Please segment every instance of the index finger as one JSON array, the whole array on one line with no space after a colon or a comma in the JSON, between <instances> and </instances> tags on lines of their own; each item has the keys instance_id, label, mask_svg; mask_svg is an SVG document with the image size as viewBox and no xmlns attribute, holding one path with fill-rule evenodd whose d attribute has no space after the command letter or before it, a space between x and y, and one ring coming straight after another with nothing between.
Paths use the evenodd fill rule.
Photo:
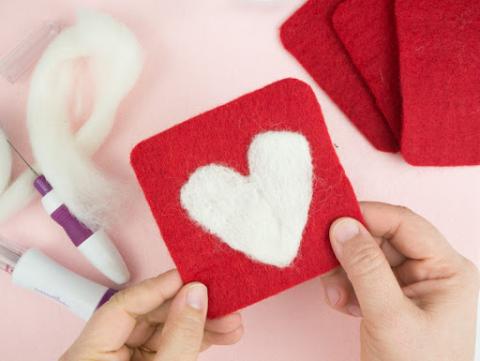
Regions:
<instances>
[{"instance_id":1,"label":"index finger","mask_svg":"<svg viewBox=\"0 0 480 361\"><path fill-rule=\"evenodd\" d=\"M149 279L117 293L104 305L95 313L87 324L80 338L98 351L105 352L112 352L121 348L125 343L134 329L138 318L151 312L176 295L182 286L181 278L176 270L172 270L155 278Z\"/></svg>"},{"instance_id":2,"label":"index finger","mask_svg":"<svg viewBox=\"0 0 480 361\"><path fill-rule=\"evenodd\" d=\"M361 202L360 205L367 227L373 236L387 240L396 250L408 258L418 260L437 258L454 253L448 242L440 232L429 222L419 215L404 207L375 202Z\"/></svg>"}]
</instances>

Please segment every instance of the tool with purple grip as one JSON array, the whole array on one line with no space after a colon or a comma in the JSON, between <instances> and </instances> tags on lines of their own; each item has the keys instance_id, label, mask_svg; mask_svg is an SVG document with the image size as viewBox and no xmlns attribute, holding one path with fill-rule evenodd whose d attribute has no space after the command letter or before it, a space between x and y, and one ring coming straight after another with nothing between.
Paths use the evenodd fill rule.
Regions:
<instances>
[{"instance_id":1,"label":"tool with purple grip","mask_svg":"<svg viewBox=\"0 0 480 361\"><path fill-rule=\"evenodd\" d=\"M102 230L94 232L76 218L61 200L48 181L43 175L39 175L34 181L34 185L37 190L42 196L42 204L44 208L53 220L63 228L73 243L95 267L111 280L118 284L126 283L130 277L128 270L123 259L115 246L106 233Z\"/></svg>"},{"instance_id":2,"label":"tool with purple grip","mask_svg":"<svg viewBox=\"0 0 480 361\"><path fill-rule=\"evenodd\" d=\"M7 138L7 141L13 150L37 177L34 182L34 186L41 195L43 207L53 220L63 228L73 243L88 260L95 267L108 278L117 284L122 284L129 281L130 275L127 267L121 255L105 231L101 229L95 232L90 229L75 217L66 206L45 177L39 174Z\"/></svg>"}]
</instances>

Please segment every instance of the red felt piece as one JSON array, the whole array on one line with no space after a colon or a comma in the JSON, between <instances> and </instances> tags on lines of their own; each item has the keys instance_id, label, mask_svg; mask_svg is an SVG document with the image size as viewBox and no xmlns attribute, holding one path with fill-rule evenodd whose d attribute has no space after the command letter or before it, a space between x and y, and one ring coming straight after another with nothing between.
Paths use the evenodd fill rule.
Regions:
<instances>
[{"instance_id":1,"label":"red felt piece","mask_svg":"<svg viewBox=\"0 0 480 361\"><path fill-rule=\"evenodd\" d=\"M373 94L379 107L386 119L396 139L400 142L401 126L401 112L402 108L400 88L398 50L398 44L395 25L394 0L346 0L337 7L333 16L333 25L338 36L347 50L353 63L365 80Z\"/></svg>"},{"instance_id":2,"label":"red felt piece","mask_svg":"<svg viewBox=\"0 0 480 361\"><path fill-rule=\"evenodd\" d=\"M310 0L285 22L281 28L281 39L286 49L293 54L296 58L315 80L329 95L336 104L340 107L353 123L377 149L390 152L397 152L399 147L397 142L367 85L352 63L346 51L334 31L331 21L333 13L337 6L342 0Z\"/></svg>"},{"instance_id":3,"label":"red felt piece","mask_svg":"<svg viewBox=\"0 0 480 361\"><path fill-rule=\"evenodd\" d=\"M193 118L140 143L132 152L131 161L164 239L184 281L200 281L208 286L210 299L209 317L215 318L235 311L330 270L338 265L330 245L328 235L329 226L337 217L350 216L361 220L361 214L350 184L339 162L326 129L319 105L311 88L306 84L294 79L286 79L246 95L227 104ZM247 151L256 134L274 130L287 130L303 134L310 143L314 173L313 197L298 256L288 268L279 268L259 263L234 250L215 236L205 231L190 218L180 203L180 189L198 167L214 163L226 165L242 174L248 174Z\"/></svg>"},{"instance_id":4,"label":"red felt piece","mask_svg":"<svg viewBox=\"0 0 480 361\"><path fill-rule=\"evenodd\" d=\"M408 162L415 165L438 166L469 165L480 164L480 2L469 0L396 0L396 15L400 52L400 67L404 115L402 141L402 153Z\"/></svg>"}]
</instances>

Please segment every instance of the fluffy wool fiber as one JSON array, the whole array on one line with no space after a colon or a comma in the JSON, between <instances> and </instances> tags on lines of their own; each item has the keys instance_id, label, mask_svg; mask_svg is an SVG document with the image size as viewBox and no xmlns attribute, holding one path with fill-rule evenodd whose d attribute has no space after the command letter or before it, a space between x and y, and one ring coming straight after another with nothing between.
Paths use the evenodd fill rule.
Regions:
<instances>
[{"instance_id":1,"label":"fluffy wool fiber","mask_svg":"<svg viewBox=\"0 0 480 361\"><path fill-rule=\"evenodd\" d=\"M119 193L113 182L104 175L90 159L111 131L119 104L136 82L142 68L142 53L138 41L127 27L107 15L90 12L81 12L75 25L64 30L49 46L38 63L32 77L27 111L29 132L34 155L38 163L38 168L43 173L66 204L81 221L93 228L104 225L107 207L112 209L112 201L119 198ZM94 106L88 118L75 135L72 134L70 118L71 95L78 96L75 91L75 61L87 58L94 86Z\"/></svg>"},{"instance_id":2,"label":"fluffy wool fiber","mask_svg":"<svg viewBox=\"0 0 480 361\"><path fill-rule=\"evenodd\" d=\"M248 151L249 176L243 176L231 168L214 164L201 167L195 171L181 190L181 203L191 217L207 230L234 249L244 253L257 261L280 267L286 267L293 261L297 254L308 215L312 193L312 165L308 142L301 134L290 132L265 132L255 137Z\"/></svg>"},{"instance_id":3,"label":"fluffy wool fiber","mask_svg":"<svg viewBox=\"0 0 480 361\"><path fill-rule=\"evenodd\" d=\"M281 39L286 49L297 59L349 118L352 122L377 149L389 152L395 152L399 150L399 145L368 87L350 59L348 54L334 31L332 23L332 17L336 7L344 0L310 0L286 21L281 28Z\"/></svg>"},{"instance_id":4,"label":"fluffy wool fiber","mask_svg":"<svg viewBox=\"0 0 480 361\"><path fill-rule=\"evenodd\" d=\"M12 160L10 147L7 141L6 135L4 133L2 129L0 129L0 194L2 194L5 189L10 181L12 165Z\"/></svg>"},{"instance_id":5,"label":"fluffy wool fiber","mask_svg":"<svg viewBox=\"0 0 480 361\"><path fill-rule=\"evenodd\" d=\"M29 201L34 197L35 193L33 186L32 186L35 176L32 172L27 171L22 174L9 186L12 170L12 157L11 150L4 132L0 128L0 222L5 220L10 216L18 211L28 204Z\"/></svg>"},{"instance_id":6,"label":"fluffy wool fiber","mask_svg":"<svg viewBox=\"0 0 480 361\"><path fill-rule=\"evenodd\" d=\"M393 0L347 0L339 4L335 11L332 19L335 31L346 48L353 63L363 77L375 97L378 106L384 115L390 127L398 142L400 142L401 134L402 105L401 101L397 35L396 32Z\"/></svg>"},{"instance_id":7,"label":"fluffy wool fiber","mask_svg":"<svg viewBox=\"0 0 480 361\"><path fill-rule=\"evenodd\" d=\"M33 186L33 183L36 177L34 173L30 171L25 171L14 180L0 196L0 222L3 222L29 204L34 198L37 193Z\"/></svg>"},{"instance_id":8,"label":"fluffy wool fiber","mask_svg":"<svg viewBox=\"0 0 480 361\"><path fill-rule=\"evenodd\" d=\"M400 68L404 118L403 122L402 153L408 162L415 165L435 166L476 165L480 164L480 30L480 2L468 0L397 0L396 5L396 15L400 49Z\"/></svg>"},{"instance_id":9,"label":"fluffy wool fiber","mask_svg":"<svg viewBox=\"0 0 480 361\"><path fill-rule=\"evenodd\" d=\"M139 144L132 153L132 164L166 243L184 282L199 281L207 285L209 290L209 317L218 317L235 311L330 270L338 265L330 245L328 233L331 224L337 217L348 216L362 219L354 194L334 151L315 95L308 85L297 80L287 79L258 90L176 126ZM284 242L289 243L288 249L272 250L274 234L280 234L275 243L283 248ZM238 238L227 228L227 224L239 231ZM295 245L298 235L302 235L298 251ZM247 220L253 220L256 224L246 225ZM273 218L278 222L273 227Z\"/></svg>"}]
</instances>

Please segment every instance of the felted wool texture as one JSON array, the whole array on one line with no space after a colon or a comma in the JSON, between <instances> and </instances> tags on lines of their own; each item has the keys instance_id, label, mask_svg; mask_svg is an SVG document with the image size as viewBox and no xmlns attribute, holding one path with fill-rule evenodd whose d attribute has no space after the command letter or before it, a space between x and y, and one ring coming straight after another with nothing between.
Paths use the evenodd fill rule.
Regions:
<instances>
[{"instance_id":1,"label":"felted wool texture","mask_svg":"<svg viewBox=\"0 0 480 361\"><path fill-rule=\"evenodd\" d=\"M312 194L312 165L309 144L302 134L290 132L275 132L271 131L256 135L248 150L249 176L244 176L232 169L221 165L213 164L198 168L181 189L181 204L191 218L232 248L239 251L260 262L280 267L286 267L293 261L297 254L308 215Z\"/></svg>"},{"instance_id":2,"label":"felted wool texture","mask_svg":"<svg viewBox=\"0 0 480 361\"><path fill-rule=\"evenodd\" d=\"M132 165L165 241L184 282L199 281L207 285L209 290L209 316L214 318L233 312L328 271L339 265L329 243L328 231L332 222L342 216L350 216L361 220L361 214L352 189L333 148L315 95L308 85L298 80L286 79L241 97L227 104L195 117L140 143L133 151L131 157ZM217 236L192 219L181 203L181 189L198 169L214 164L225 167L247 179L259 171L249 160L255 140L271 133L277 134L292 133L302 149L300 137L304 137L309 146L313 175L311 200L301 242L296 258L286 267L279 267L254 260L249 256L230 247ZM258 144L270 148L272 138L267 137L268 142ZM308 197L308 191L303 196Z\"/></svg>"},{"instance_id":3,"label":"felted wool texture","mask_svg":"<svg viewBox=\"0 0 480 361\"><path fill-rule=\"evenodd\" d=\"M400 50L400 68L404 118L403 122L402 153L408 162L415 165L432 166L455 166L480 164L480 112L480 2L467 0L397 0L396 5L396 16Z\"/></svg>"},{"instance_id":4,"label":"felted wool texture","mask_svg":"<svg viewBox=\"0 0 480 361\"><path fill-rule=\"evenodd\" d=\"M396 32L393 0L346 0L338 5L332 18L335 31L345 47L353 63L368 85L375 98L376 102L386 119L396 139L400 143L401 133L401 114L402 108L400 88L399 62L398 57L398 42Z\"/></svg>"},{"instance_id":5,"label":"felted wool texture","mask_svg":"<svg viewBox=\"0 0 480 361\"><path fill-rule=\"evenodd\" d=\"M117 110L121 102L135 84L143 65L143 54L136 37L125 25L105 14L88 11L79 12L78 20L76 24L62 31L50 44L37 64L32 77L27 110L27 121L32 148L39 167L60 197L77 218L94 230L104 227L121 197L122 189L97 167L90 157L98 150L109 134L114 124ZM80 93L75 86L75 61L87 58L89 69L94 86L94 103L91 113L75 135L72 131L69 110L72 95L78 99Z\"/></svg>"},{"instance_id":6,"label":"felted wool texture","mask_svg":"<svg viewBox=\"0 0 480 361\"><path fill-rule=\"evenodd\" d=\"M379 109L371 92L353 64L341 42L334 31L331 19L337 6L342 0L310 0L286 21L281 28L281 39L285 47L301 64L342 110L352 122L377 149L388 152L396 152L400 148L385 118Z\"/></svg>"}]
</instances>

